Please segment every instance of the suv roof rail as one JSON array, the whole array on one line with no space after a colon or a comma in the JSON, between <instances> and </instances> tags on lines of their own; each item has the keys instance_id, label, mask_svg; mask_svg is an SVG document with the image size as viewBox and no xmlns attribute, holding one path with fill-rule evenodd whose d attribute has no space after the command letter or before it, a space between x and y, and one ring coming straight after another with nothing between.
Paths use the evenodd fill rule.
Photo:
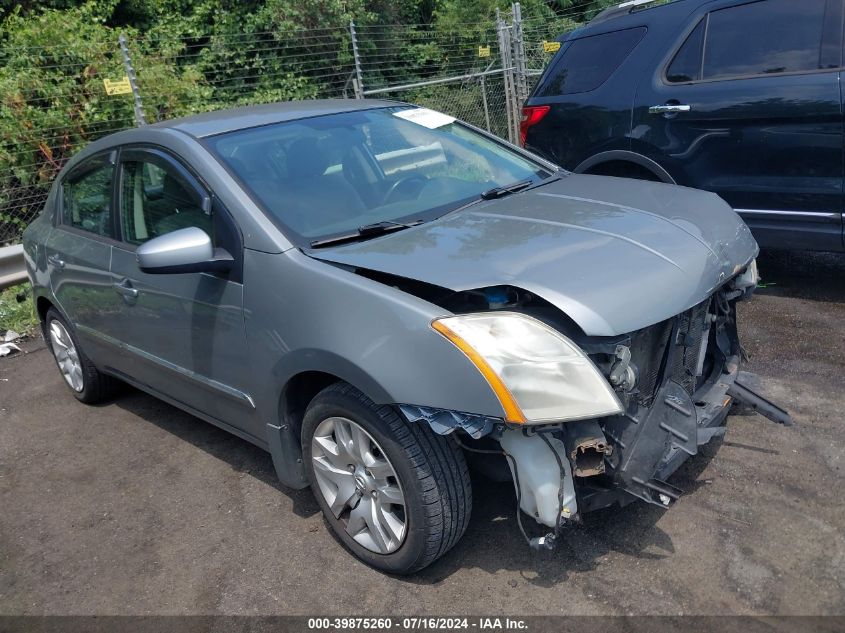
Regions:
<instances>
[{"instance_id":1,"label":"suv roof rail","mask_svg":"<svg viewBox=\"0 0 845 633\"><path fill-rule=\"evenodd\" d=\"M596 23L624 15L627 15L636 11L652 8L664 4L677 1L679 0L628 0L618 5L609 7L598 14L589 23Z\"/></svg>"}]
</instances>

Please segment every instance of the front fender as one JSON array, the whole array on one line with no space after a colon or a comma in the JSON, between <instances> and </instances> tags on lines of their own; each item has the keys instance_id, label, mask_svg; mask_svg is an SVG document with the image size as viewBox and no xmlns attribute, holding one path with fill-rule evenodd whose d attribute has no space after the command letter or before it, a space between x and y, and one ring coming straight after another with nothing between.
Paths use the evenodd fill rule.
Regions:
<instances>
[{"instance_id":1,"label":"front fender","mask_svg":"<svg viewBox=\"0 0 845 633\"><path fill-rule=\"evenodd\" d=\"M276 254L246 251L244 276L246 329L252 368L258 388L255 394L256 407L267 423L279 420L278 404L280 391L293 376L304 371L318 371L337 376L358 388L377 404L399 403L460 411L493 417L503 417L502 407L490 386L468 358L429 326L433 318L447 314L444 309L394 288L361 276L349 270L311 258L295 249Z\"/></svg>"}]
</instances>

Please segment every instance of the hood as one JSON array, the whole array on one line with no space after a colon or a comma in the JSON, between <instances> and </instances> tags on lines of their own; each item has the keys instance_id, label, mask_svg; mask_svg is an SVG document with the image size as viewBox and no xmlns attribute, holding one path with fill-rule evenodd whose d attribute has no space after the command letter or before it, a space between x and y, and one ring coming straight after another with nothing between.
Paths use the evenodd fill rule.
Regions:
<instances>
[{"instance_id":1,"label":"hood","mask_svg":"<svg viewBox=\"0 0 845 633\"><path fill-rule=\"evenodd\" d=\"M591 336L609 336L630 332L667 319L701 302L748 263L757 254L757 245L746 225L728 205L715 194L659 183L599 176L568 175L560 180L497 200L486 201L431 222L368 241L310 252L311 256L331 262L388 273L459 291L498 285L511 285L530 291L558 307Z\"/></svg>"}]
</instances>

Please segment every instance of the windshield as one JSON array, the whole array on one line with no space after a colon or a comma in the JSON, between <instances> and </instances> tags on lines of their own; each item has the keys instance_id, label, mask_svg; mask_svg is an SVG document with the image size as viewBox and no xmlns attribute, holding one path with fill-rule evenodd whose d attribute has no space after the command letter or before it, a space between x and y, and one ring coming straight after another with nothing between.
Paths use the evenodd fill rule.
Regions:
<instances>
[{"instance_id":1,"label":"windshield","mask_svg":"<svg viewBox=\"0 0 845 633\"><path fill-rule=\"evenodd\" d=\"M447 116L424 108L401 106L323 116L236 131L205 139L209 147L244 184L269 215L295 240L302 244L342 234L380 222L408 222L434 219L480 196L484 191L526 180L537 181L549 175L550 171Z\"/></svg>"}]
</instances>

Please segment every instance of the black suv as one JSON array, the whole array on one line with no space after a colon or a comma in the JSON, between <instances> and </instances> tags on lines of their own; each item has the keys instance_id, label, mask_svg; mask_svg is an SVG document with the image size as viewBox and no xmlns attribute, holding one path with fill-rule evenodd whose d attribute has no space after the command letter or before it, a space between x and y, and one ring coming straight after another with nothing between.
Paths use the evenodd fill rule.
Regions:
<instances>
[{"instance_id":1,"label":"black suv","mask_svg":"<svg viewBox=\"0 0 845 633\"><path fill-rule=\"evenodd\" d=\"M658 4L636 0L604 11L587 25L561 37L561 45L524 107L521 133L523 146L575 172L653 179L708 190L719 194L744 218L763 247L843 251L843 184L844 180L842 64L843 0L681 0Z\"/></svg>"}]
</instances>

